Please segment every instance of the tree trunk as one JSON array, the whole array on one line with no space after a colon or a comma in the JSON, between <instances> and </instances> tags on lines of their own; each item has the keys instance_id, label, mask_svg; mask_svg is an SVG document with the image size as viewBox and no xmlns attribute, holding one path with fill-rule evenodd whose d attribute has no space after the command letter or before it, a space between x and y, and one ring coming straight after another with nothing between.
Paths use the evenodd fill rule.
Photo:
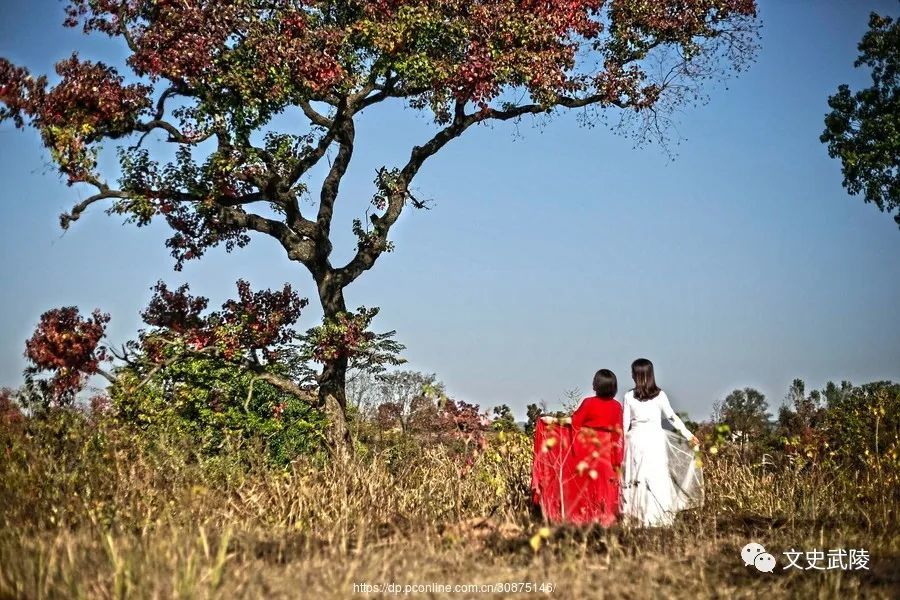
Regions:
<instances>
[{"instance_id":1,"label":"tree trunk","mask_svg":"<svg viewBox=\"0 0 900 600\"><path fill-rule=\"evenodd\" d=\"M324 409L329 423L328 440L331 447L339 452L350 448L352 442L346 416L346 397L345 392L347 364L347 359L339 359L335 361L329 361L324 365L319 382L319 403Z\"/></svg>"},{"instance_id":2,"label":"tree trunk","mask_svg":"<svg viewBox=\"0 0 900 600\"><path fill-rule=\"evenodd\" d=\"M320 376L318 396L320 406L324 408L329 423L328 440L330 447L338 454L346 455L352 447L352 442L346 416L346 380L348 361L345 356L325 362ZM317 281L321 303L326 321L334 320L340 313L346 312L346 306L343 294L343 290L330 273L327 273Z\"/></svg>"}]
</instances>

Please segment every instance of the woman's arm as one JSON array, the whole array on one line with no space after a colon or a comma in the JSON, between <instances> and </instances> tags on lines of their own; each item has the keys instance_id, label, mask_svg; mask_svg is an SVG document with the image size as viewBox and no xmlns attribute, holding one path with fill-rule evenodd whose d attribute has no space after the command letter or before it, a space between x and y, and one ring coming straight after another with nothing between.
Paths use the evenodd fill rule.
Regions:
<instances>
[{"instance_id":1,"label":"woman's arm","mask_svg":"<svg viewBox=\"0 0 900 600\"><path fill-rule=\"evenodd\" d=\"M625 438L624 433L624 408L620 411L616 411L621 413L620 422L615 425L612 434L612 460L614 468L620 468L624 460L624 442ZM623 399L623 408L625 403L624 398Z\"/></svg>"},{"instance_id":2,"label":"woman's arm","mask_svg":"<svg viewBox=\"0 0 900 600\"><path fill-rule=\"evenodd\" d=\"M573 428L580 428L583 424L587 416L587 411L586 402L582 401L581 405L574 412L571 417L571 421Z\"/></svg>"},{"instance_id":3,"label":"woman's arm","mask_svg":"<svg viewBox=\"0 0 900 600\"><path fill-rule=\"evenodd\" d=\"M628 432L630 428L631 420L631 413L630 404L628 400L628 392L623 397L622 408L623 406L623 414L622 429L623 435Z\"/></svg>"},{"instance_id":4,"label":"woman's arm","mask_svg":"<svg viewBox=\"0 0 900 600\"><path fill-rule=\"evenodd\" d=\"M673 410L665 393L661 391L659 395L659 401L661 410L663 415L678 431L687 441L694 443L696 442L696 438L687 428L683 422Z\"/></svg>"}]
</instances>

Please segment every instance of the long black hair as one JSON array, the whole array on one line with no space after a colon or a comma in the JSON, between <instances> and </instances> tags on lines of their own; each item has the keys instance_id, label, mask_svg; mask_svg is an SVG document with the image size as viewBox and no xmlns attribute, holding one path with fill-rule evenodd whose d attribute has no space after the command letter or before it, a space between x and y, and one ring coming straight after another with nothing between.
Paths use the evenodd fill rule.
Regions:
<instances>
[{"instance_id":1,"label":"long black hair","mask_svg":"<svg viewBox=\"0 0 900 600\"><path fill-rule=\"evenodd\" d=\"M653 365L650 360L643 358L639 358L632 363L632 376L635 382L634 397L640 400L648 400L657 397L661 391L656 382Z\"/></svg>"}]
</instances>

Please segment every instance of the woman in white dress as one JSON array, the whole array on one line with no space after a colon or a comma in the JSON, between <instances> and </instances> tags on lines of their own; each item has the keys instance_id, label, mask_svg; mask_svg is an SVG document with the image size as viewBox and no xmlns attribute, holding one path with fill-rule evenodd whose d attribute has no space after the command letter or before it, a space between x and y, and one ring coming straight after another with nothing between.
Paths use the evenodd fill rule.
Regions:
<instances>
[{"instance_id":1,"label":"woman in white dress","mask_svg":"<svg viewBox=\"0 0 900 600\"><path fill-rule=\"evenodd\" d=\"M623 405L623 428L625 432L625 454L622 493L622 511L626 521L645 526L671 526L677 512L702 503L702 474L690 446L697 447L699 442L673 410L665 393L656 384L652 363L646 359L638 359L631 365L635 388L625 395ZM683 440L663 427L663 419L671 424L680 434Z\"/></svg>"}]
</instances>

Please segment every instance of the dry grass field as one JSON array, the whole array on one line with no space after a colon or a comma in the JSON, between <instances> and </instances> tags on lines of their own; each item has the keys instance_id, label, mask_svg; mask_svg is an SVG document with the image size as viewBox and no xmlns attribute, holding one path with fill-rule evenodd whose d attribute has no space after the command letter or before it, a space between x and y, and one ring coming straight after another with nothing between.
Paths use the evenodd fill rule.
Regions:
<instances>
[{"instance_id":1,"label":"dry grass field","mask_svg":"<svg viewBox=\"0 0 900 600\"><path fill-rule=\"evenodd\" d=\"M896 598L900 593L900 527L897 520L897 477L879 466L860 472L835 472L813 466L781 468L743 462L727 450L704 457L708 499L702 509L680 516L675 528L662 530L546 528L528 505L530 441L521 434L497 435L469 470L439 446L403 455L365 453L339 463L322 459L296 462L286 469L267 466L247 448L201 458L184 439L139 436L107 421L53 419L37 427L7 426L1 430L0 508L0 598L317 598L391 597L466 598L543 597L566 598ZM784 551L863 548L869 553L868 569L786 570ZM740 547L751 541L762 543L779 561L774 573L761 573L741 562ZM533 584L532 592L501 587L442 592L440 585Z\"/></svg>"}]
</instances>

